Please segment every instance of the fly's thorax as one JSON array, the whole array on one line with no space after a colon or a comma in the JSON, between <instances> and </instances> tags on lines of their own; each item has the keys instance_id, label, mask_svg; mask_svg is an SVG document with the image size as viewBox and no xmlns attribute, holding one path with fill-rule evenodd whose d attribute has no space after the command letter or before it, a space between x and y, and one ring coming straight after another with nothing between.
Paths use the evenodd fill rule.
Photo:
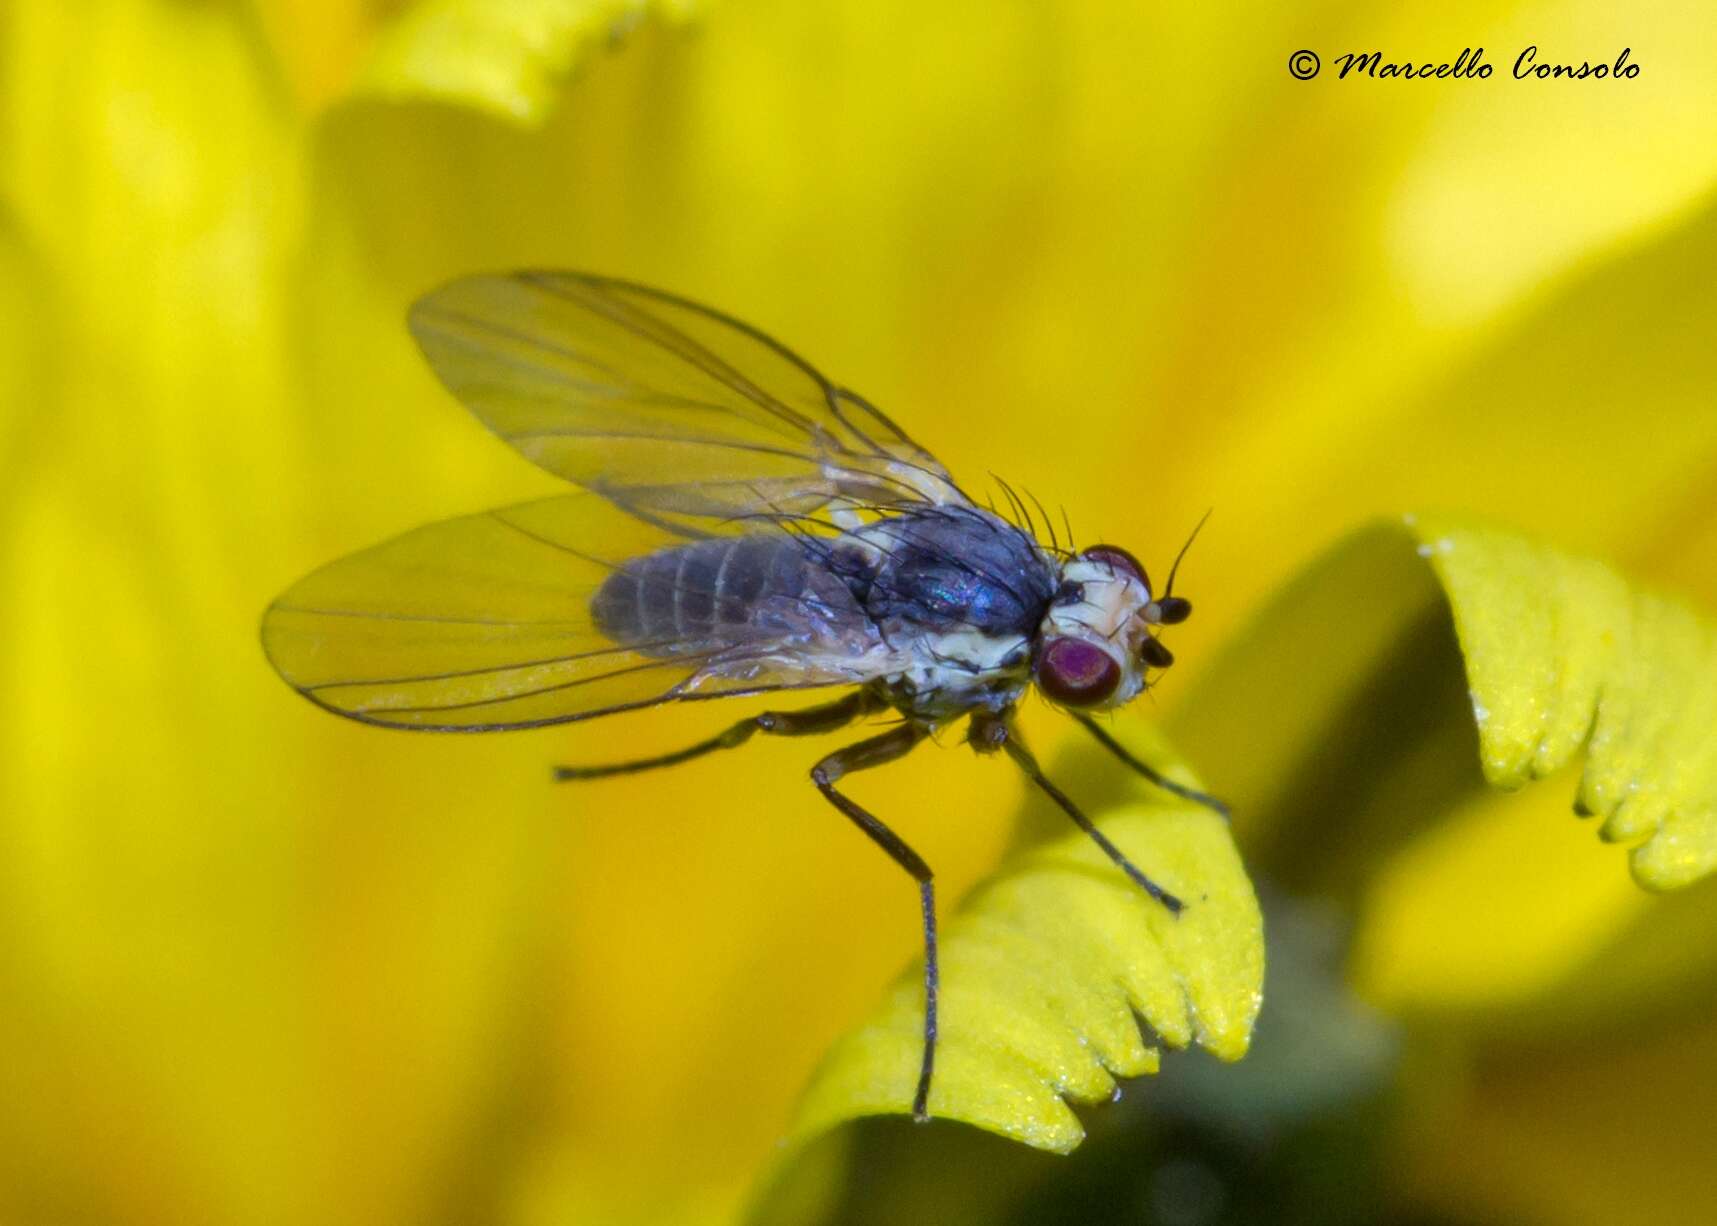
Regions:
<instances>
[{"instance_id":1,"label":"fly's thorax","mask_svg":"<svg viewBox=\"0 0 1717 1226\"><path fill-rule=\"evenodd\" d=\"M916 637L907 663L890 681L897 705L921 717L940 719L978 708L1002 709L1013 704L1029 685L1032 653L1031 641L1023 636L996 636L969 629L930 637Z\"/></svg>"},{"instance_id":2,"label":"fly's thorax","mask_svg":"<svg viewBox=\"0 0 1717 1226\"><path fill-rule=\"evenodd\" d=\"M1140 663L1141 646L1150 633L1145 611L1153 597L1142 579L1103 560L1080 557L1067 562L1061 569L1061 590L1045 614L1040 631L1042 649L1084 657L1078 662L1082 672L1108 674L1106 661L1113 664L1116 680L1111 691L1098 701L1079 701L1057 694L1040 672L1039 682L1051 698L1090 709L1120 706L1138 695L1144 687L1144 671Z\"/></svg>"},{"instance_id":3,"label":"fly's thorax","mask_svg":"<svg viewBox=\"0 0 1717 1226\"><path fill-rule=\"evenodd\" d=\"M831 562L890 642L899 642L905 634L941 637L976 632L986 637L1009 640L1032 636L1055 589L1056 566L1027 534L986 510L968 507L933 507L894 514L845 535L831 548Z\"/></svg>"}]
</instances>

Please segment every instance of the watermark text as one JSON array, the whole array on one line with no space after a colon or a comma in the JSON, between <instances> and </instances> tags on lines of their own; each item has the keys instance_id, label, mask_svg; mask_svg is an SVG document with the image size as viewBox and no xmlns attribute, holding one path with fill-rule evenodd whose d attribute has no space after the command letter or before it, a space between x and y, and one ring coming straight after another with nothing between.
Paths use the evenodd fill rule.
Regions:
<instances>
[{"instance_id":1,"label":"watermark text","mask_svg":"<svg viewBox=\"0 0 1717 1226\"><path fill-rule=\"evenodd\" d=\"M1344 52L1331 58L1330 63L1337 79L1384 80L1399 79L1488 80L1496 73L1493 64L1486 61L1484 47L1462 49L1452 60L1390 59L1380 50ZM1527 81L1615 81L1636 79L1641 73L1641 66L1632 60L1632 47L1625 47L1612 58L1600 60L1563 58L1543 53L1535 43L1522 49L1515 57L1505 79ZM1288 59L1289 73L1298 80L1310 80L1318 76L1323 64L1319 56L1308 48L1294 52Z\"/></svg>"}]
</instances>

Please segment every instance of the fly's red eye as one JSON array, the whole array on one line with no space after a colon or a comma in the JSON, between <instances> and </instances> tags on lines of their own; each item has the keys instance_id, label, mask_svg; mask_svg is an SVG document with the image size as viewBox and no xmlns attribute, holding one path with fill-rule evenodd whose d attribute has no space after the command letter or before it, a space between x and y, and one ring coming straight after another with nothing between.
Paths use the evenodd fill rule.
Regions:
<instances>
[{"instance_id":1,"label":"fly's red eye","mask_svg":"<svg viewBox=\"0 0 1717 1226\"><path fill-rule=\"evenodd\" d=\"M1149 582L1144 568L1130 552L1120 547L1100 544L1084 550L1080 557L1105 564L1118 573L1130 574L1149 590Z\"/></svg>"},{"instance_id":2,"label":"fly's red eye","mask_svg":"<svg viewBox=\"0 0 1717 1226\"><path fill-rule=\"evenodd\" d=\"M1058 637L1048 641L1040 653L1037 669L1037 682L1049 698L1069 706L1091 706L1107 700L1116 690L1121 678L1119 666L1109 654L1096 646L1076 638Z\"/></svg>"}]
</instances>

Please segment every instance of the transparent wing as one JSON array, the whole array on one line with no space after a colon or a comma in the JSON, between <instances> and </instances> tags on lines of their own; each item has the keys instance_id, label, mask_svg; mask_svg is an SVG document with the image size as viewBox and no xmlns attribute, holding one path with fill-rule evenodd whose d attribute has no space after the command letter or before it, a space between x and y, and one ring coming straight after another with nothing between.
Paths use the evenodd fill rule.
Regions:
<instances>
[{"instance_id":1,"label":"transparent wing","mask_svg":"<svg viewBox=\"0 0 1717 1226\"><path fill-rule=\"evenodd\" d=\"M943 467L873 406L829 381L780 344L739 321L679 298L633 284L571 272L528 272L457 279L420 299L410 312L410 327L439 378L487 425L534 463L649 520L695 534L751 517L811 515L829 504L895 508L909 504L968 503Z\"/></svg>"},{"instance_id":2,"label":"transparent wing","mask_svg":"<svg viewBox=\"0 0 1717 1226\"><path fill-rule=\"evenodd\" d=\"M789 640L666 638L626 644L608 640L592 620L591 597L617 567L665 546L684 544L683 538L631 516L600 498L575 494L432 524L322 567L289 589L267 609L262 626L263 648L281 676L317 705L366 722L414 729L486 731L565 722L666 701L864 681L875 671L857 650L820 657ZM707 576L686 575L669 580L689 586L672 597L714 599ZM832 613L825 602L810 612L826 625Z\"/></svg>"}]
</instances>

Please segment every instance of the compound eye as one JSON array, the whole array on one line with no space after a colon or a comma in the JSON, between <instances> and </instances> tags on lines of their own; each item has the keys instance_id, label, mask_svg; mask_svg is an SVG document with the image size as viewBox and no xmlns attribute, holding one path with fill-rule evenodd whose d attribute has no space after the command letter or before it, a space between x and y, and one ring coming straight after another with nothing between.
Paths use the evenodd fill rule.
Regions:
<instances>
[{"instance_id":1,"label":"compound eye","mask_svg":"<svg viewBox=\"0 0 1717 1226\"><path fill-rule=\"evenodd\" d=\"M1149 581L1144 567L1129 551L1117 546L1099 544L1084 550L1081 555L1083 559L1108 565L1114 572L1131 575L1149 590Z\"/></svg>"},{"instance_id":2,"label":"compound eye","mask_svg":"<svg viewBox=\"0 0 1717 1226\"><path fill-rule=\"evenodd\" d=\"M1096 646L1077 638L1059 637L1047 641L1040 654L1037 667L1037 683L1048 697L1063 704L1076 707L1100 704L1113 695L1121 679L1121 669L1109 654Z\"/></svg>"},{"instance_id":3,"label":"compound eye","mask_svg":"<svg viewBox=\"0 0 1717 1226\"><path fill-rule=\"evenodd\" d=\"M1192 606L1188 600L1178 597L1167 597L1156 602L1158 623L1169 625L1178 624L1185 621L1192 611Z\"/></svg>"},{"instance_id":4,"label":"compound eye","mask_svg":"<svg viewBox=\"0 0 1717 1226\"><path fill-rule=\"evenodd\" d=\"M1174 655L1156 638L1146 638L1140 648L1141 659L1145 665L1161 669L1171 666L1174 662Z\"/></svg>"}]
</instances>

